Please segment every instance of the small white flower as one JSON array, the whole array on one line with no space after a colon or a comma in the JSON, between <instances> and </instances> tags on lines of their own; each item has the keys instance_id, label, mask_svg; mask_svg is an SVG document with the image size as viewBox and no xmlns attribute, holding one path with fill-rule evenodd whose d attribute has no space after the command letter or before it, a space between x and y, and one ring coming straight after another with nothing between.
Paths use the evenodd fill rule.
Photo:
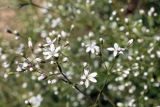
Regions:
<instances>
[{"instance_id":1,"label":"small white flower","mask_svg":"<svg viewBox=\"0 0 160 107\"><path fill-rule=\"evenodd\" d=\"M46 60L50 59L52 57L59 57L59 53L58 52L60 51L60 47L59 46L57 47L56 48L54 44L51 44L49 48L44 48L44 50L43 54Z\"/></svg>"},{"instance_id":2,"label":"small white flower","mask_svg":"<svg viewBox=\"0 0 160 107\"><path fill-rule=\"evenodd\" d=\"M66 57L65 57L61 60L64 62L68 62L68 58Z\"/></svg>"},{"instance_id":3,"label":"small white flower","mask_svg":"<svg viewBox=\"0 0 160 107\"><path fill-rule=\"evenodd\" d=\"M31 97L28 101L25 101L26 104L27 102L31 104L32 106L33 107L39 107L40 106L42 101L43 101L43 97L42 99L41 95L39 95Z\"/></svg>"},{"instance_id":4,"label":"small white flower","mask_svg":"<svg viewBox=\"0 0 160 107\"><path fill-rule=\"evenodd\" d=\"M126 49L119 47L120 46L116 43L115 42L114 47L110 47L106 49L109 51L113 51L113 56L115 57L120 54L123 54L123 51Z\"/></svg>"},{"instance_id":5,"label":"small white flower","mask_svg":"<svg viewBox=\"0 0 160 107\"><path fill-rule=\"evenodd\" d=\"M50 46L52 43L53 45L56 40L56 39L51 40L49 37L46 37L46 44L42 45L45 46Z\"/></svg>"},{"instance_id":6,"label":"small white flower","mask_svg":"<svg viewBox=\"0 0 160 107\"><path fill-rule=\"evenodd\" d=\"M43 80L47 77L43 74L41 74L38 78L39 81Z\"/></svg>"},{"instance_id":7,"label":"small white flower","mask_svg":"<svg viewBox=\"0 0 160 107\"><path fill-rule=\"evenodd\" d=\"M25 60L23 63L19 63L17 66L16 71L19 71L17 72L21 71L26 70L29 65Z\"/></svg>"},{"instance_id":8,"label":"small white flower","mask_svg":"<svg viewBox=\"0 0 160 107\"><path fill-rule=\"evenodd\" d=\"M28 46L30 49L33 45L32 44L31 38L28 38Z\"/></svg>"},{"instance_id":9,"label":"small white flower","mask_svg":"<svg viewBox=\"0 0 160 107\"><path fill-rule=\"evenodd\" d=\"M86 89L89 85L90 80L91 82L96 83L98 81L94 78L97 76L97 73L95 72L89 74L89 70L85 69L84 68L84 73L81 77L82 81L80 83L81 85L85 84Z\"/></svg>"},{"instance_id":10,"label":"small white flower","mask_svg":"<svg viewBox=\"0 0 160 107\"><path fill-rule=\"evenodd\" d=\"M22 72L22 68L19 64L16 69L16 71L20 72L21 70Z\"/></svg>"},{"instance_id":11,"label":"small white flower","mask_svg":"<svg viewBox=\"0 0 160 107\"><path fill-rule=\"evenodd\" d=\"M40 58L35 58L35 62L41 62L43 60Z\"/></svg>"},{"instance_id":12,"label":"small white flower","mask_svg":"<svg viewBox=\"0 0 160 107\"><path fill-rule=\"evenodd\" d=\"M128 42L128 46L132 44L133 43L133 39L130 39Z\"/></svg>"},{"instance_id":13,"label":"small white flower","mask_svg":"<svg viewBox=\"0 0 160 107\"><path fill-rule=\"evenodd\" d=\"M60 39L61 37L64 38L68 36L68 33L64 31L61 31L60 34Z\"/></svg>"},{"instance_id":14,"label":"small white flower","mask_svg":"<svg viewBox=\"0 0 160 107\"><path fill-rule=\"evenodd\" d=\"M96 45L96 42L92 41L92 42L86 45L86 51L87 53L91 52L92 54L97 53L95 54L99 53L99 46Z\"/></svg>"}]
</instances>

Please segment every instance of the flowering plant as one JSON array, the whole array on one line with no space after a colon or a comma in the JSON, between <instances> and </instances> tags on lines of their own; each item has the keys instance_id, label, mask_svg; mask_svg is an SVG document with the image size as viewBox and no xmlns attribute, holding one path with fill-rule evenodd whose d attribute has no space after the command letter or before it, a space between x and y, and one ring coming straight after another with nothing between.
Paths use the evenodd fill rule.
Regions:
<instances>
[{"instance_id":1,"label":"flowering plant","mask_svg":"<svg viewBox=\"0 0 160 107\"><path fill-rule=\"evenodd\" d=\"M2 36L0 40L0 61L1 65L0 70L1 82L0 84L1 96L0 106L10 107L11 106L15 107L19 106L24 107L28 106L35 107L46 107L50 106L57 107L125 107L135 107L139 106L152 107L160 107L159 92L160 77L159 68L160 48L159 50L160 38L159 33L160 17L158 9L158 3L150 0L138 2L137 0L133 1L131 0L127 5L127 9L124 1L104 0L100 2L97 0L77 0L73 1L61 0L44 0L40 3L33 0L28 0L20 1L16 0L14 1L18 6L18 11L14 10L17 15L15 20L18 19L21 24L14 27L10 26L5 29L8 39ZM136 9L131 10L130 5L137 5L140 3L139 5L146 4L150 8L143 9L137 6ZM156 6L151 6L147 3L152 3Z\"/></svg>"}]
</instances>

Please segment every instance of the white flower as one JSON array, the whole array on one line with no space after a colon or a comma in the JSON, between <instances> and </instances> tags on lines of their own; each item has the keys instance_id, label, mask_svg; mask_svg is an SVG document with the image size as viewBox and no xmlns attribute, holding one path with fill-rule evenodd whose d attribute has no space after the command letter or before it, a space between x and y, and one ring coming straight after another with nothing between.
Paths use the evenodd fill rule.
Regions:
<instances>
[{"instance_id":1,"label":"white flower","mask_svg":"<svg viewBox=\"0 0 160 107\"><path fill-rule=\"evenodd\" d=\"M27 102L29 102L32 106L33 107L39 107L43 99L41 96L42 95L36 95L38 96L34 96L30 98Z\"/></svg>"},{"instance_id":2,"label":"white flower","mask_svg":"<svg viewBox=\"0 0 160 107\"><path fill-rule=\"evenodd\" d=\"M51 27L54 28L58 26L60 23L61 25L61 18L55 18L57 19L53 19L51 23Z\"/></svg>"},{"instance_id":3,"label":"white flower","mask_svg":"<svg viewBox=\"0 0 160 107\"><path fill-rule=\"evenodd\" d=\"M120 54L123 54L123 51L126 49L119 47L120 46L116 43L115 42L114 47L110 47L106 49L109 51L113 51L113 56L115 57Z\"/></svg>"},{"instance_id":4,"label":"white flower","mask_svg":"<svg viewBox=\"0 0 160 107\"><path fill-rule=\"evenodd\" d=\"M42 59L40 58L35 58L35 62L37 62L37 63L42 61Z\"/></svg>"},{"instance_id":5,"label":"white flower","mask_svg":"<svg viewBox=\"0 0 160 107\"><path fill-rule=\"evenodd\" d=\"M133 39L130 39L128 42L128 46L132 44L133 43Z\"/></svg>"},{"instance_id":6,"label":"white flower","mask_svg":"<svg viewBox=\"0 0 160 107\"><path fill-rule=\"evenodd\" d=\"M38 77L38 79L39 81L44 80L46 77L46 75L42 74Z\"/></svg>"},{"instance_id":7,"label":"white flower","mask_svg":"<svg viewBox=\"0 0 160 107\"><path fill-rule=\"evenodd\" d=\"M16 69L16 71L19 71L17 72L21 71L26 70L29 65L26 61L22 63L19 63Z\"/></svg>"},{"instance_id":8,"label":"white flower","mask_svg":"<svg viewBox=\"0 0 160 107\"><path fill-rule=\"evenodd\" d=\"M28 46L30 49L33 45L32 44L31 38L28 38Z\"/></svg>"},{"instance_id":9,"label":"white flower","mask_svg":"<svg viewBox=\"0 0 160 107\"><path fill-rule=\"evenodd\" d=\"M92 54L97 53L95 54L99 53L99 46L96 45L96 42L92 41L92 42L86 45L86 51L87 53L91 52Z\"/></svg>"},{"instance_id":10,"label":"white flower","mask_svg":"<svg viewBox=\"0 0 160 107\"><path fill-rule=\"evenodd\" d=\"M53 44L51 44L49 48L44 48L44 50L43 54L46 60L50 59L52 57L59 57L59 53L58 53L60 49L59 45L58 47L54 47L56 46Z\"/></svg>"},{"instance_id":11,"label":"white flower","mask_svg":"<svg viewBox=\"0 0 160 107\"><path fill-rule=\"evenodd\" d=\"M85 69L84 68L84 73L81 77L82 81L80 83L81 85L85 84L86 89L89 85L90 80L91 82L96 83L98 81L94 78L97 76L97 73L95 72L89 74L89 70Z\"/></svg>"},{"instance_id":12,"label":"white flower","mask_svg":"<svg viewBox=\"0 0 160 107\"><path fill-rule=\"evenodd\" d=\"M56 39L51 40L49 37L46 37L46 44L42 45L45 46L50 46L52 43L53 45L56 40Z\"/></svg>"}]
</instances>

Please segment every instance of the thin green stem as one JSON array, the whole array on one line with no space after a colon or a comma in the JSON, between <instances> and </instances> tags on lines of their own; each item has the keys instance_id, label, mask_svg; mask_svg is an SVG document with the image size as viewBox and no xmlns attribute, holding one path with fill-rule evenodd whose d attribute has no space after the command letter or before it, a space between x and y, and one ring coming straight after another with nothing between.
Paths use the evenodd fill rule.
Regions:
<instances>
[{"instance_id":1,"label":"thin green stem","mask_svg":"<svg viewBox=\"0 0 160 107\"><path fill-rule=\"evenodd\" d=\"M107 82L107 79L108 78L106 77L103 85L100 91L99 92L99 93L93 106L96 107L96 105L97 105L100 98L101 94L105 95L103 92L104 89ZM107 71L107 76L109 76L108 75L112 70L115 64L116 60L118 57L114 59L111 66ZM115 107L115 105L112 101L112 100L108 98L110 97L107 97L108 101L112 104L113 107Z\"/></svg>"}]
</instances>

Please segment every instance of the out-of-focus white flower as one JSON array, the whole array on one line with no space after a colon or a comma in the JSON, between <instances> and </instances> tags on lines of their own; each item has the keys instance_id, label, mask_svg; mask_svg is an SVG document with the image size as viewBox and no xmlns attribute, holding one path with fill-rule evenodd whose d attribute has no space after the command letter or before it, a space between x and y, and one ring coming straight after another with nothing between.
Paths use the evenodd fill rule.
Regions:
<instances>
[{"instance_id":1,"label":"out-of-focus white flower","mask_svg":"<svg viewBox=\"0 0 160 107\"><path fill-rule=\"evenodd\" d=\"M154 39L157 41L160 41L160 35L156 35L155 37L154 35Z\"/></svg>"},{"instance_id":2,"label":"out-of-focus white flower","mask_svg":"<svg viewBox=\"0 0 160 107\"><path fill-rule=\"evenodd\" d=\"M9 63L5 61L5 62L2 63L2 66L5 68L7 68L11 65Z\"/></svg>"},{"instance_id":3,"label":"out-of-focus white flower","mask_svg":"<svg viewBox=\"0 0 160 107\"><path fill-rule=\"evenodd\" d=\"M89 84L90 81L94 83L98 82L97 81L95 78L97 75L97 73L95 72L89 74L89 70L85 69L84 68L84 73L81 77L82 82L81 80L80 84L83 85L84 84L86 88L88 87L90 83Z\"/></svg>"},{"instance_id":4,"label":"out-of-focus white flower","mask_svg":"<svg viewBox=\"0 0 160 107\"><path fill-rule=\"evenodd\" d=\"M35 62L41 62L43 60L40 58L35 58Z\"/></svg>"},{"instance_id":5,"label":"out-of-focus white flower","mask_svg":"<svg viewBox=\"0 0 160 107\"><path fill-rule=\"evenodd\" d=\"M61 60L64 62L68 62L68 58L66 57L65 57Z\"/></svg>"},{"instance_id":6,"label":"out-of-focus white flower","mask_svg":"<svg viewBox=\"0 0 160 107\"><path fill-rule=\"evenodd\" d=\"M87 66L87 62L83 62L83 67L86 67Z\"/></svg>"},{"instance_id":7,"label":"out-of-focus white flower","mask_svg":"<svg viewBox=\"0 0 160 107\"><path fill-rule=\"evenodd\" d=\"M160 58L160 51L157 51L156 53L158 58Z\"/></svg>"},{"instance_id":8,"label":"out-of-focus white flower","mask_svg":"<svg viewBox=\"0 0 160 107\"><path fill-rule=\"evenodd\" d=\"M53 19L51 23L51 27L54 28L58 26L61 22L61 18L55 18L57 19Z\"/></svg>"},{"instance_id":9,"label":"out-of-focus white flower","mask_svg":"<svg viewBox=\"0 0 160 107\"><path fill-rule=\"evenodd\" d=\"M113 56L115 57L120 54L123 54L123 51L126 49L119 47L120 46L116 43L115 42L114 47L110 47L106 49L109 51L113 51Z\"/></svg>"},{"instance_id":10,"label":"out-of-focus white flower","mask_svg":"<svg viewBox=\"0 0 160 107\"><path fill-rule=\"evenodd\" d=\"M152 16L153 12L154 14L155 8L153 7L152 6L148 12L148 16Z\"/></svg>"},{"instance_id":11,"label":"out-of-focus white flower","mask_svg":"<svg viewBox=\"0 0 160 107\"><path fill-rule=\"evenodd\" d=\"M66 38L69 34L67 32L63 31L62 30L58 36L60 38Z\"/></svg>"},{"instance_id":12,"label":"out-of-focus white flower","mask_svg":"<svg viewBox=\"0 0 160 107\"><path fill-rule=\"evenodd\" d=\"M32 43L30 36L28 39L28 47L31 48L33 46Z\"/></svg>"},{"instance_id":13,"label":"out-of-focus white flower","mask_svg":"<svg viewBox=\"0 0 160 107\"><path fill-rule=\"evenodd\" d=\"M57 82L57 80L55 79L51 80L48 80L48 84L53 84Z\"/></svg>"},{"instance_id":14,"label":"out-of-focus white flower","mask_svg":"<svg viewBox=\"0 0 160 107\"><path fill-rule=\"evenodd\" d=\"M46 75L42 74L38 77L38 79L39 81L44 80L46 77Z\"/></svg>"},{"instance_id":15,"label":"out-of-focus white flower","mask_svg":"<svg viewBox=\"0 0 160 107\"><path fill-rule=\"evenodd\" d=\"M5 79L8 78L8 74L5 73L4 76Z\"/></svg>"},{"instance_id":16,"label":"out-of-focus white flower","mask_svg":"<svg viewBox=\"0 0 160 107\"><path fill-rule=\"evenodd\" d=\"M39 107L40 106L42 101L43 101L43 99L41 95L36 95L38 96L34 96L29 99L26 101L25 100L26 105L28 103L32 105L32 107Z\"/></svg>"},{"instance_id":17,"label":"out-of-focus white flower","mask_svg":"<svg viewBox=\"0 0 160 107\"><path fill-rule=\"evenodd\" d=\"M46 38L46 44L42 45L45 47L46 46L50 46L52 43L53 45L56 40L56 39L51 40L51 38L47 37Z\"/></svg>"},{"instance_id":18,"label":"out-of-focus white flower","mask_svg":"<svg viewBox=\"0 0 160 107\"><path fill-rule=\"evenodd\" d=\"M44 50L43 54L45 59L47 60L51 58L52 57L59 57L59 53L58 53L60 50L60 46L56 47L55 46L54 44L51 44L49 48L44 48Z\"/></svg>"},{"instance_id":19,"label":"out-of-focus white flower","mask_svg":"<svg viewBox=\"0 0 160 107\"><path fill-rule=\"evenodd\" d=\"M128 42L128 46L132 44L133 43L133 39L130 39Z\"/></svg>"},{"instance_id":20,"label":"out-of-focus white flower","mask_svg":"<svg viewBox=\"0 0 160 107\"><path fill-rule=\"evenodd\" d=\"M86 51L87 53L91 52L92 54L96 53L97 55L99 52L99 46L96 45L96 42L92 41L92 42L86 45Z\"/></svg>"},{"instance_id":21,"label":"out-of-focus white flower","mask_svg":"<svg viewBox=\"0 0 160 107\"><path fill-rule=\"evenodd\" d=\"M27 62L22 62L24 63L19 63L16 69L16 71L19 71L17 72L21 71L26 70L29 65Z\"/></svg>"},{"instance_id":22,"label":"out-of-focus white flower","mask_svg":"<svg viewBox=\"0 0 160 107\"><path fill-rule=\"evenodd\" d=\"M102 44L104 41L104 39L103 38L99 38L99 40Z\"/></svg>"},{"instance_id":23,"label":"out-of-focus white flower","mask_svg":"<svg viewBox=\"0 0 160 107\"><path fill-rule=\"evenodd\" d=\"M71 26L71 31L75 26L73 23Z\"/></svg>"}]
</instances>

